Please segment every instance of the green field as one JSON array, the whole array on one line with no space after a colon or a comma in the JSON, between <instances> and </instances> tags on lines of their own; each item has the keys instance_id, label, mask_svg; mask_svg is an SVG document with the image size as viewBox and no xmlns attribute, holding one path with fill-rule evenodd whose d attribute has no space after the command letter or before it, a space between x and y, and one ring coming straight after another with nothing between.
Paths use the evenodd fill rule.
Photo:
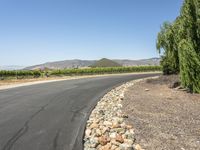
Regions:
<instances>
[{"instance_id":1,"label":"green field","mask_svg":"<svg viewBox=\"0 0 200 150\"><path fill-rule=\"evenodd\" d=\"M141 72L160 71L162 70L161 66L135 66L133 67L115 67L99 68L95 68L77 69L65 69L59 70L41 71L30 71L26 70L8 71L3 71L5 70L0 71L0 76L1 80L12 78L22 79L27 78L37 78L42 77L61 76L65 76L84 75L90 75L105 74L124 73Z\"/></svg>"}]
</instances>

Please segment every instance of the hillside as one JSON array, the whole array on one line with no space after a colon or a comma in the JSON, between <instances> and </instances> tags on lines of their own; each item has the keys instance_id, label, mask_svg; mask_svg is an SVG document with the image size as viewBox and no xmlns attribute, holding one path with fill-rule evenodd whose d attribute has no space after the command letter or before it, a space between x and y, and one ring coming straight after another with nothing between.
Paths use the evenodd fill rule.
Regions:
<instances>
[{"instance_id":1,"label":"hillside","mask_svg":"<svg viewBox=\"0 0 200 150\"><path fill-rule=\"evenodd\" d=\"M75 59L73 60L68 60L60 61L52 62L48 62L43 64L27 67L24 69L28 70L32 70L42 68L57 69L73 68L78 68L87 67L95 63L95 61L91 60L83 60Z\"/></svg>"},{"instance_id":2,"label":"hillside","mask_svg":"<svg viewBox=\"0 0 200 150\"><path fill-rule=\"evenodd\" d=\"M32 70L42 68L57 69L74 68L79 68L88 67L93 65L98 61L96 60L83 60L76 59L72 60L68 60L52 62L48 62L43 64L32 66L24 68L26 70ZM134 60L122 59L115 59L111 60L114 61L119 64L123 66L133 66L150 65L159 65L160 63L160 58L151 58L149 59Z\"/></svg>"},{"instance_id":3,"label":"hillside","mask_svg":"<svg viewBox=\"0 0 200 150\"><path fill-rule=\"evenodd\" d=\"M120 60L121 59L115 59L114 61L124 66L134 66L149 65L160 65L160 58L150 58L148 59L133 60L130 60L126 59L128 60L124 59Z\"/></svg>"},{"instance_id":4,"label":"hillside","mask_svg":"<svg viewBox=\"0 0 200 150\"><path fill-rule=\"evenodd\" d=\"M92 65L90 66L93 67L121 67L122 65L114 61L109 59L103 58L104 59L99 59L101 60L97 61Z\"/></svg>"}]
</instances>

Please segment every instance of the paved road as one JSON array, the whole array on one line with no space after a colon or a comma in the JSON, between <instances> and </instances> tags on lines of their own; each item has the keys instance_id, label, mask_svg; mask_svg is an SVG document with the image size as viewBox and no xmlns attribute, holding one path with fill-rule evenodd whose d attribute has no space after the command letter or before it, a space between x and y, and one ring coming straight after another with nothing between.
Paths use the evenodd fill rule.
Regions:
<instances>
[{"instance_id":1,"label":"paved road","mask_svg":"<svg viewBox=\"0 0 200 150\"><path fill-rule=\"evenodd\" d=\"M82 139L86 122L92 109L100 98L113 87L126 81L155 75L142 74L144 75L128 75L112 76L91 78L54 82L21 87L0 91L0 150L82 150Z\"/></svg>"}]
</instances>

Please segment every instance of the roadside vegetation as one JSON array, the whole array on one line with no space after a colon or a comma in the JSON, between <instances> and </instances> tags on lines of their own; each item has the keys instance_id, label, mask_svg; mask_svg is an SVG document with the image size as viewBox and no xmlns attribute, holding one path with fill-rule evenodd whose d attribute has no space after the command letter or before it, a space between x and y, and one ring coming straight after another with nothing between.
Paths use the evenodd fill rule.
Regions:
<instances>
[{"instance_id":1,"label":"roadside vegetation","mask_svg":"<svg viewBox=\"0 0 200 150\"><path fill-rule=\"evenodd\" d=\"M141 72L160 71L162 70L161 66L136 66L132 67L118 67L94 68L75 69L71 69L53 70L48 70L42 71L38 70L32 71L25 70L13 71L0 71L0 76L1 80L3 80L13 78L17 79L30 78L48 77L55 76L64 76L83 75L91 75L104 74L123 73Z\"/></svg>"},{"instance_id":2,"label":"roadside vegetation","mask_svg":"<svg viewBox=\"0 0 200 150\"><path fill-rule=\"evenodd\" d=\"M163 54L161 62L164 74L180 74L181 85L186 88L191 92L200 93L200 0L185 0L181 9L180 14L173 23L165 22L161 28L161 30L158 34L157 41L157 48L159 52Z\"/></svg>"},{"instance_id":3,"label":"roadside vegetation","mask_svg":"<svg viewBox=\"0 0 200 150\"><path fill-rule=\"evenodd\" d=\"M0 70L0 78L1 80L13 78L19 79L26 78L37 78L43 76L44 72L37 70L34 71L30 70L16 70L12 71L4 70Z\"/></svg>"}]
</instances>

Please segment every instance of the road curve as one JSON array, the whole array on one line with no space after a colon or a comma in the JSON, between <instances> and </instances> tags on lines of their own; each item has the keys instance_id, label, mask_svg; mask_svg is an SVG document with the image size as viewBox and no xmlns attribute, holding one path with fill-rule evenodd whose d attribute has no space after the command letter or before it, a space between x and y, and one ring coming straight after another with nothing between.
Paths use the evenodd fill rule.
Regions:
<instances>
[{"instance_id":1,"label":"road curve","mask_svg":"<svg viewBox=\"0 0 200 150\"><path fill-rule=\"evenodd\" d=\"M127 81L147 77L158 75L159 74L135 74L133 75L129 75L109 76L90 78L53 82L21 87L10 89L0 91L0 150L82 150L82 139L86 122L92 109L93 109L99 99L112 88Z\"/></svg>"}]
</instances>

